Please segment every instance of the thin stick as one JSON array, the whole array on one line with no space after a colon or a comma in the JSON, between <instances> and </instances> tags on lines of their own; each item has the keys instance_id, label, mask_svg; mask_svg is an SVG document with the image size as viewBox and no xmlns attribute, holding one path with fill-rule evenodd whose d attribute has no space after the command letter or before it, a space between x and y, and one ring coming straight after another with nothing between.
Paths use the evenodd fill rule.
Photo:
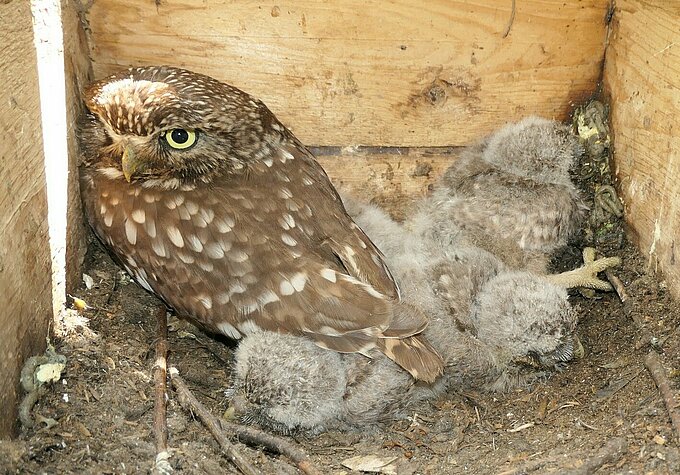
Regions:
<instances>
[{"instance_id":1,"label":"thin stick","mask_svg":"<svg viewBox=\"0 0 680 475\"><path fill-rule=\"evenodd\" d=\"M636 345L636 349L639 349L655 341L655 337L651 333L646 327L643 321L637 313L633 311L633 301L629 296L622 282L610 269L606 269L605 274L607 278L612 285L620 300L623 306L624 314L631 318L636 325L641 334L641 339Z\"/></svg>"},{"instance_id":2,"label":"thin stick","mask_svg":"<svg viewBox=\"0 0 680 475\"><path fill-rule=\"evenodd\" d=\"M680 442L680 414L677 409L678 404L676 403L674 395L664 369L657 353L652 349L644 359L644 364L651 374L661 395L675 431L677 440ZM607 277L611 282L624 306L624 311L635 323L643 335L642 340L644 344L652 343L654 339L653 335L643 326L644 324L638 315L632 311L632 301L628 296L620 280L608 270L606 272Z\"/></svg>"},{"instance_id":3,"label":"thin stick","mask_svg":"<svg viewBox=\"0 0 680 475\"><path fill-rule=\"evenodd\" d=\"M265 447L270 450L281 454L293 461L302 472L308 475L321 475L321 472L313 464L306 453L295 444L281 438L251 427L243 426L222 420L221 423L222 428L235 435L241 440L248 443Z\"/></svg>"},{"instance_id":4,"label":"thin stick","mask_svg":"<svg viewBox=\"0 0 680 475\"><path fill-rule=\"evenodd\" d=\"M660 392L675 431L677 440L680 442L680 414L677 409L678 403L676 402L674 393L671 388L664 369L657 353L651 350L644 360L645 365L650 372Z\"/></svg>"},{"instance_id":5,"label":"thin stick","mask_svg":"<svg viewBox=\"0 0 680 475\"><path fill-rule=\"evenodd\" d=\"M583 465L575 469L561 472L570 475L589 475L594 473L604 465L613 463L619 460L628 450L628 442L623 438L613 438L607 442L603 448L593 457L585 461Z\"/></svg>"},{"instance_id":6,"label":"thin stick","mask_svg":"<svg viewBox=\"0 0 680 475\"><path fill-rule=\"evenodd\" d=\"M154 417L153 430L156 446L156 458L153 469L153 474L167 474L173 471L169 461L169 455L167 443L168 439L168 434L166 412L167 388L167 363L168 343L167 320L167 310L165 305L160 305L156 313L156 333L157 337L155 347L155 362L152 370L155 389Z\"/></svg>"},{"instance_id":7,"label":"thin stick","mask_svg":"<svg viewBox=\"0 0 680 475\"><path fill-rule=\"evenodd\" d=\"M172 366L170 373L171 382L177 393L180 404L188 411L198 416L198 417L208 429L221 447L225 456L245 475L261 475L261 472L251 465L237 450L224 433L218 419L207 410L193 394L180 376L178 370Z\"/></svg>"}]
</instances>

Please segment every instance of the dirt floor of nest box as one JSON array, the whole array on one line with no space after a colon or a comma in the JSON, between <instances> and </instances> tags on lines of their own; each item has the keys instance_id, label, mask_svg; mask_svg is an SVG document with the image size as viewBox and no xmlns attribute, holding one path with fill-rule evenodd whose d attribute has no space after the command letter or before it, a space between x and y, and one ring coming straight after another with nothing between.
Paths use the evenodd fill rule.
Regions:
<instances>
[{"instance_id":1,"label":"dirt floor of nest box","mask_svg":"<svg viewBox=\"0 0 680 475\"><path fill-rule=\"evenodd\" d=\"M206 73L259 97L318 157L333 182L403 218L464 147L506 123L533 114L569 122L576 107L597 96L608 105L612 158L599 163L598 173L581 176L578 184L591 191L610 176L624 207L624 219L616 219L589 241L605 254L622 256L623 265L616 270L634 304L624 307L614 293L570 297L581 312L579 331L586 355L546 382L506 394L452 394L426 405L411 418L370 434L332 432L296 440L324 473L352 473L341 462L355 456L378 456L400 474L431 473L674 473L680 472L679 442L662 395L645 364L649 353L657 354L670 387L665 399L677 397L679 380L680 268L674 251L678 230L680 139L680 5L662 0L520 0L408 2L311 1L279 2L180 0L35 0L0 1L0 16L7 27L0 32L0 78L3 84L0 119L5 136L0 146L0 307L0 413L0 473L138 473L151 471L155 455L152 431L154 306L158 303L117 268L83 225L77 187L77 151L74 126L80 110L79 91L90 81L130 65L168 64ZM183 326L170 330L170 364L180 367L194 393L216 416L224 413L234 346ZM168 415L171 461L177 473L236 473L206 429L180 407L171 390ZM18 378L28 356L44 354L47 335L57 351L68 359L59 381L47 387L31 411L39 424L27 430L17 423L18 404L24 396ZM296 473L287 459L237 443L239 450L265 473ZM556 258L557 266L576 267L580 241ZM87 309L63 311L66 294L86 302Z\"/></svg>"}]
</instances>

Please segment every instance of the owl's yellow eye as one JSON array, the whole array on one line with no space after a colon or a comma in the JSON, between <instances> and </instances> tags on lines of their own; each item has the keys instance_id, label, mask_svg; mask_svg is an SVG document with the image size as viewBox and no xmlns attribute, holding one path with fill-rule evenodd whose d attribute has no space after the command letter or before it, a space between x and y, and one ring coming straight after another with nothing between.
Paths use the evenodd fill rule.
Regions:
<instances>
[{"instance_id":1,"label":"owl's yellow eye","mask_svg":"<svg viewBox=\"0 0 680 475\"><path fill-rule=\"evenodd\" d=\"M198 132L193 130L177 128L162 133L161 136L171 148L179 150L184 150L190 148L197 142Z\"/></svg>"}]
</instances>

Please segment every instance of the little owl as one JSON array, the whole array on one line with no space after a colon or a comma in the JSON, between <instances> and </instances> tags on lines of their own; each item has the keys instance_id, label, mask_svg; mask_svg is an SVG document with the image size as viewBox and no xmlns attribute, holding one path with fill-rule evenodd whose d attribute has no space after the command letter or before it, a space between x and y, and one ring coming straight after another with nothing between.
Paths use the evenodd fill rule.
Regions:
<instances>
[{"instance_id":1,"label":"little owl","mask_svg":"<svg viewBox=\"0 0 680 475\"><path fill-rule=\"evenodd\" d=\"M416 379L432 382L442 372L443 361L421 334L429 321L421 311L399 302L399 292L380 251L348 215L331 182L311 153L283 126L262 102L231 86L204 75L169 67L140 67L120 72L90 85L83 94L87 111L80 124L81 190L86 213L93 230L138 283L161 298L181 316L188 317L209 330L236 339L260 329L305 336L319 346L339 352L368 354L375 348L403 367Z\"/></svg>"}]
</instances>

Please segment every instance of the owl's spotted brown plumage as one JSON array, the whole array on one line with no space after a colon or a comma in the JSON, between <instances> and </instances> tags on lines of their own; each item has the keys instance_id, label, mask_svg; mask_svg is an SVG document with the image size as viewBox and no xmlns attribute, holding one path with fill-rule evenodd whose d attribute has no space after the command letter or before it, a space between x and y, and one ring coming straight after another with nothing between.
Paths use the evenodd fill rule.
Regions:
<instances>
[{"instance_id":1,"label":"owl's spotted brown plumage","mask_svg":"<svg viewBox=\"0 0 680 475\"><path fill-rule=\"evenodd\" d=\"M87 112L80 125L81 167L81 190L88 219L99 237L143 287L154 292L179 313L214 331L236 339L257 329L304 335L320 346L341 352L369 353L376 347L420 380L432 381L442 372L442 360L421 335L428 318L415 309L399 302L398 290L379 250L349 217L328 178L310 152L275 117L264 104L241 91L204 75L165 66L129 69L90 85L85 92Z\"/></svg>"}]
</instances>

